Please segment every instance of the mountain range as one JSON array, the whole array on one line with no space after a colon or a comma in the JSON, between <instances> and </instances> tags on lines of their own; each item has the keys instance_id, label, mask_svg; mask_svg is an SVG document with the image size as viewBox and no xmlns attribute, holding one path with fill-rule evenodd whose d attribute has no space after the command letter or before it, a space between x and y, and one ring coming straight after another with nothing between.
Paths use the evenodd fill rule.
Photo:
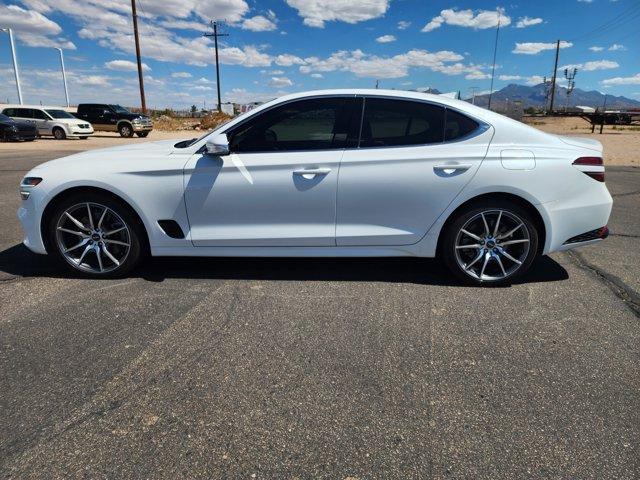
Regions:
<instances>
[{"instance_id":1,"label":"mountain range","mask_svg":"<svg viewBox=\"0 0 640 480\"><path fill-rule=\"evenodd\" d=\"M493 92L492 99L492 109L503 107L509 102L521 101L524 108L532 107L537 108L543 108L550 103L546 95L548 87L542 83L534 86L529 86L518 84L510 84L500 90ZM576 88L570 94L567 103L567 91L566 87L556 86L555 109L561 109L566 106L587 106L595 108L602 108L605 103L605 95L595 90L587 91ZM640 101L620 96L606 94L606 109L640 108ZM475 96L475 105L487 107L489 94Z\"/></svg>"}]
</instances>

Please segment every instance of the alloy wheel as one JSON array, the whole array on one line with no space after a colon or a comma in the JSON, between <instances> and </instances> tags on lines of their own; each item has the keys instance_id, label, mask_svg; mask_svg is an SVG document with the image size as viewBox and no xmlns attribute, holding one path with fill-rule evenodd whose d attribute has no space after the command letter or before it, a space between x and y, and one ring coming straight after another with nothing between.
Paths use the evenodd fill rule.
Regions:
<instances>
[{"instance_id":1,"label":"alloy wheel","mask_svg":"<svg viewBox=\"0 0 640 480\"><path fill-rule=\"evenodd\" d=\"M506 210L494 209L481 212L470 218L457 233L455 243L455 255L457 263L466 274L477 280L491 282L505 279L516 273L524 263L529 253L530 247L530 233L524 221L513 213Z\"/></svg>"},{"instance_id":2,"label":"alloy wheel","mask_svg":"<svg viewBox=\"0 0 640 480\"><path fill-rule=\"evenodd\" d=\"M59 250L66 261L75 268L81 271L96 274L103 274L113 271L123 264L129 254L131 247L131 233L129 227L114 210L98 203L89 202L74 205L65 210L59 217L56 227L56 239Z\"/></svg>"}]
</instances>

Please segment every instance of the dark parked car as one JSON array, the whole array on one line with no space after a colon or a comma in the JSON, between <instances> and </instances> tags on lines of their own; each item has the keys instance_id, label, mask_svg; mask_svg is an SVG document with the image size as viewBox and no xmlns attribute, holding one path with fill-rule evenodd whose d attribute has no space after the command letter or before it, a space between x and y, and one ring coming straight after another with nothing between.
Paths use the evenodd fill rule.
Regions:
<instances>
[{"instance_id":1,"label":"dark parked car","mask_svg":"<svg viewBox=\"0 0 640 480\"><path fill-rule=\"evenodd\" d=\"M143 115L131 112L119 105L105 104L79 104L76 116L80 119L85 120L91 123L95 131L118 131L122 137L132 137L134 133L140 137L146 137L153 128L153 124L148 116Z\"/></svg>"},{"instance_id":2,"label":"dark parked car","mask_svg":"<svg viewBox=\"0 0 640 480\"><path fill-rule=\"evenodd\" d=\"M12 141L10 140L18 141L22 140L27 141L34 141L38 136L38 130L36 124L31 122L16 121L9 117L3 114L0 114L0 139L3 141Z\"/></svg>"}]
</instances>

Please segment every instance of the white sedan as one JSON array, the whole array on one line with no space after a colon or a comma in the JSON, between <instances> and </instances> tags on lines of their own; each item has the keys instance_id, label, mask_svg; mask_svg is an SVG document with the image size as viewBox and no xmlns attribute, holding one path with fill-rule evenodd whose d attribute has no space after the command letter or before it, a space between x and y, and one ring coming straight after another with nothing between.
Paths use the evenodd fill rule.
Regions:
<instances>
[{"instance_id":1,"label":"white sedan","mask_svg":"<svg viewBox=\"0 0 640 480\"><path fill-rule=\"evenodd\" d=\"M165 256L377 257L382 256L438 257L464 282L482 285L505 285L526 272L536 256L598 242L605 238L613 200L605 186L601 144L597 141L551 135L462 101L422 93L350 89L300 93L279 98L238 117L199 139L149 143L84 152L42 164L27 174L21 185L22 204L18 213L26 235L25 245L38 254L48 253L71 269L95 277L126 275L144 255Z\"/></svg>"}]
</instances>

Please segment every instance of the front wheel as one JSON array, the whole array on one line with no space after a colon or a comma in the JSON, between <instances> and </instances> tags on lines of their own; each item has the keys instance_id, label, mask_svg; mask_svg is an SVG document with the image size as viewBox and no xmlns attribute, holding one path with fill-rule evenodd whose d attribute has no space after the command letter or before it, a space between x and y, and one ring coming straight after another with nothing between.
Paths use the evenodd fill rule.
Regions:
<instances>
[{"instance_id":1,"label":"front wheel","mask_svg":"<svg viewBox=\"0 0 640 480\"><path fill-rule=\"evenodd\" d=\"M481 204L472 206L458 213L454 219L447 226L444 232L439 254L444 263L455 276L464 283L482 286L497 286L509 284L526 272L535 258L538 248L538 233L530 214L517 204L505 201L486 201Z\"/></svg>"},{"instance_id":2,"label":"front wheel","mask_svg":"<svg viewBox=\"0 0 640 480\"><path fill-rule=\"evenodd\" d=\"M146 138L148 136L149 132L139 132L138 131L137 136L141 138Z\"/></svg>"},{"instance_id":3,"label":"front wheel","mask_svg":"<svg viewBox=\"0 0 640 480\"><path fill-rule=\"evenodd\" d=\"M55 139L58 140L62 140L66 139L66 133L63 129L59 127L55 127L52 132Z\"/></svg>"},{"instance_id":4,"label":"front wheel","mask_svg":"<svg viewBox=\"0 0 640 480\"><path fill-rule=\"evenodd\" d=\"M81 273L87 276L107 278L123 276L137 265L141 257L142 248L141 239L143 234L136 218L125 205L106 195L95 193L71 195L59 204L51 218L48 227L49 243L52 252L59 262L76 273Z\"/></svg>"},{"instance_id":5,"label":"front wheel","mask_svg":"<svg viewBox=\"0 0 640 480\"><path fill-rule=\"evenodd\" d=\"M122 123L118 128L119 133L121 137L128 138L132 137L134 133L132 126L126 123Z\"/></svg>"}]
</instances>

